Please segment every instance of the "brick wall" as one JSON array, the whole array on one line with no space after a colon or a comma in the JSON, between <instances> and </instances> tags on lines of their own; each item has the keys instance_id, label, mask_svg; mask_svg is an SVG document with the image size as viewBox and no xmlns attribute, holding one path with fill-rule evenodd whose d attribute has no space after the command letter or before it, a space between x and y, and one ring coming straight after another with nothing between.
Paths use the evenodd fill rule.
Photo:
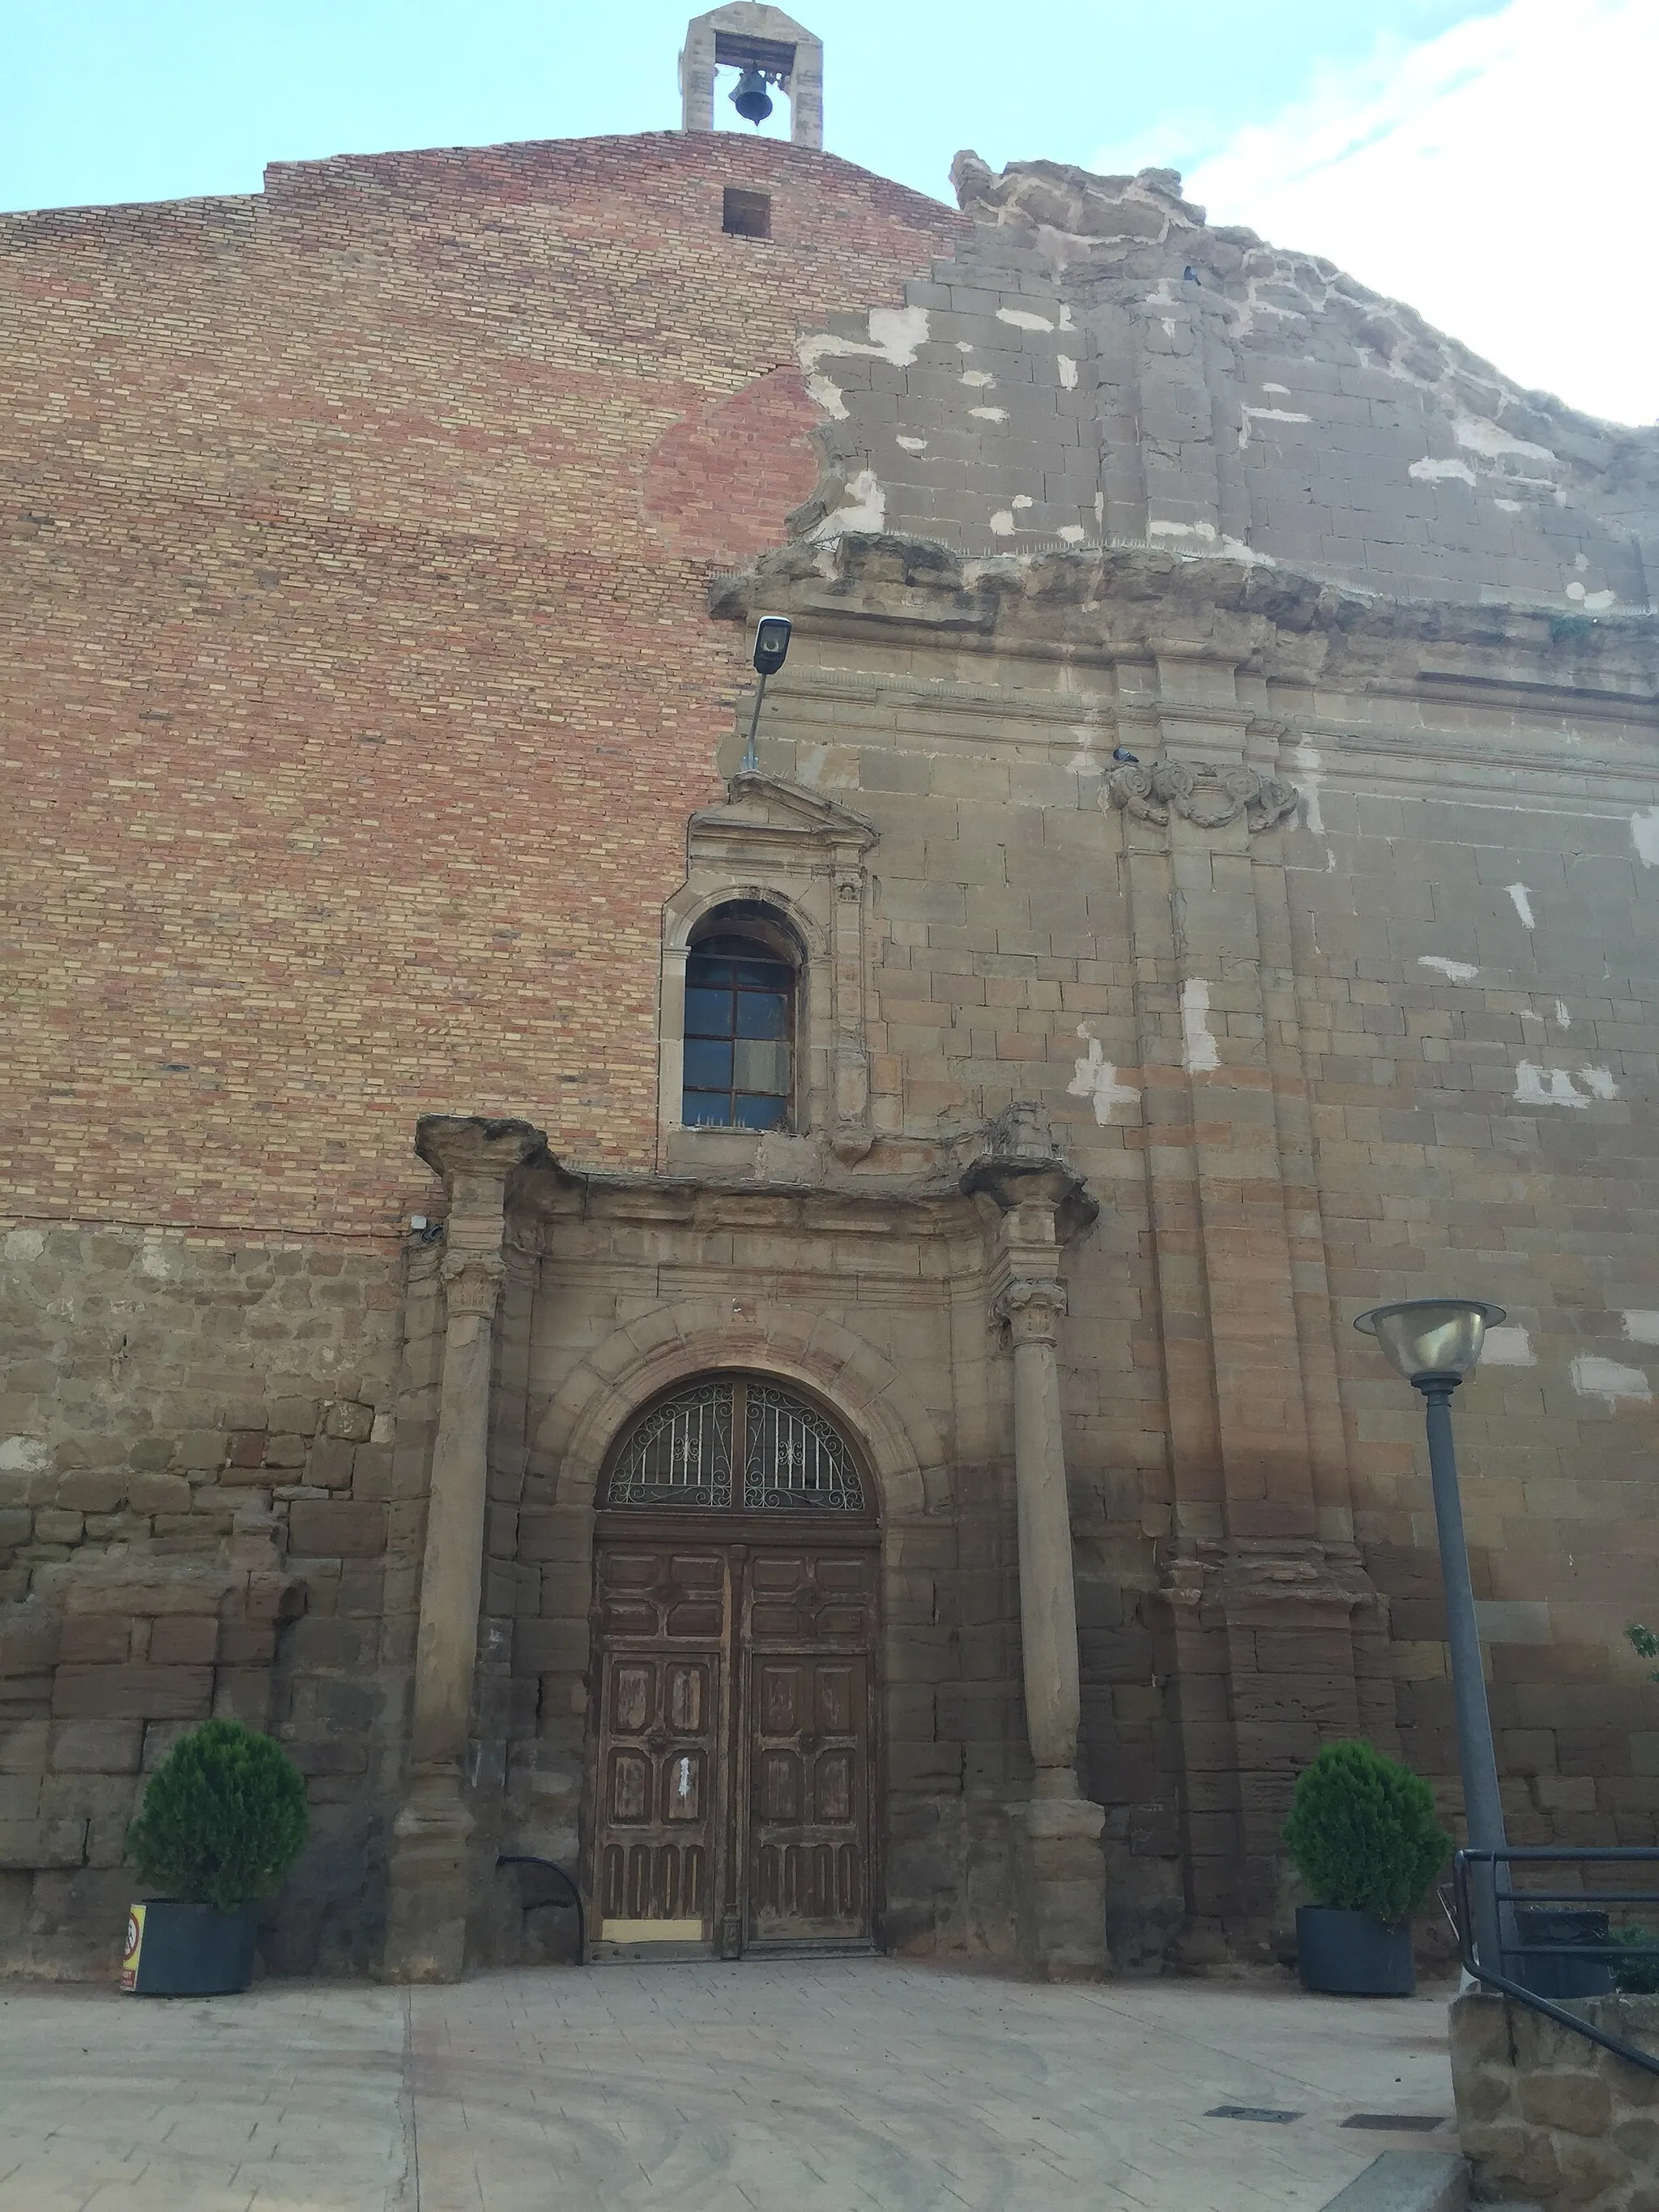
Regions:
<instances>
[{"instance_id":1,"label":"brick wall","mask_svg":"<svg viewBox=\"0 0 1659 2212\"><path fill-rule=\"evenodd\" d=\"M0 580L5 778L17 849L9 870L4 1137L16 1217L386 1233L428 1186L409 1149L416 1114L489 1105L544 1122L574 1156L649 1164L653 1141L658 908L680 877L685 814L712 794L712 757L744 670L741 641L707 622L706 571L774 542L817 475L794 343L799 325L881 302L964 226L946 209L827 156L766 142L665 135L276 167L261 197L4 217L0 242L14 314L0 410L0 465L13 488ZM769 241L722 234L726 180L773 193Z\"/></svg>"}]
</instances>

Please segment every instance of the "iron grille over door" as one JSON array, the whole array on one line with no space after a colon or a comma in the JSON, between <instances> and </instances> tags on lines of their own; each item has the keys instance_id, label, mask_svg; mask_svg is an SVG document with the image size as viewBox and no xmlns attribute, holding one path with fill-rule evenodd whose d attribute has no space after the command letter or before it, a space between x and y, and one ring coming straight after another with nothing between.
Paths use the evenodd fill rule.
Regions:
<instances>
[{"instance_id":1,"label":"iron grille over door","mask_svg":"<svg viewBox=\"0 0 1659 2212\"><path fill-rule=\"evenodd\" d=\"M634 1429L613 1468L605 1501L610 1506L729 1506L732 1502L732 1431L734 1392L730 1383L715 1382L679 1394L652 1410Z\"/></svg>"},{"instance_id":2,"label":"iron grille over door","mask_svg":"<svg viewBox=\"0 0 1659 2212\"><path fill-rule=\"evenodd\" d=\"M808 1510L861 1515L867 1510L864 1484L848 1447L826 1418L798 1395L771 1382L740 1377L705 1382L661 1402L643 1417L626 1437L613 1465L604 1501L606 1507L733 1506L733 1437L741 1438L742 1510L763 1512Z\"/></svg>"}]
</instances>

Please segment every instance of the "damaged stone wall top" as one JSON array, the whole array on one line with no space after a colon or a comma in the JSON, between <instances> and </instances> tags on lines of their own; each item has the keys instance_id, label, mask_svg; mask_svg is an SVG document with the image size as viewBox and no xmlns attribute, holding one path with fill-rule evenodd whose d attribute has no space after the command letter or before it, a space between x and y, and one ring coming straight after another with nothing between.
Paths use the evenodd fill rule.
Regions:
<instances>
[{"instance_id":1,"label":"damaged stone wall top","mask_svg":"<svg viewBox=\"0 0 1659 2212\"><path fill-rule=\"evenodd\" d=\"M799 525L820 541L849 530L914 532L971 552L1121 541L1304 571L1395 598L1522 601L1595 617L1647 605L1659 568L1659 428L1628 429L1581 416L1548 396L1525 392L1403 305L1376 295L1319 257L1276 249L1244 228L1210 227L1169 169L1108 179L1046 161L1012 164L1000 175L965 152L951 175L976 231L968 248L906 287L905 303L806 334L799 349L811 387L826 410L827 480Z\"/></svg>"},{"instance_id":2,"label":"damaged stone wall top","mask_svg":"<svg viewBox=\"0 0 1659 2212\"><path fill-rule=\"evenodd\" d=\"M1340 679L1363 688L1380 678L1452 675L1612 695L1645 722L1659 697L1659 623L1651 616L1603 620L1513 604L1395 603L1295 570L1221 556L1195 562L1169 547L1061 547L975 559L923 538L846 532L815 548L797 544L710 582L709 609L716 619L740 620L767 606L787 606L827 634L854 625L866 641L877 623L944 648L967 670L975 656L1023 655L1073 665L1172 655L1225 660L1237 671L1291 682Z\"/></svg>"}]
</instances>

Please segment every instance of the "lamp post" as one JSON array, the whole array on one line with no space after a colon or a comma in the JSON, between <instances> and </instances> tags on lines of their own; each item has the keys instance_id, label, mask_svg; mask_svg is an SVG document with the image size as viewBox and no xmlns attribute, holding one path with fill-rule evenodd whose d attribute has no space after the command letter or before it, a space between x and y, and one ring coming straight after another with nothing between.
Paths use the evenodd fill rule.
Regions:
<instances>
[{"instance_id":1,"label":"lamp post","mask_svg":"<svg viewBox=\"0 0 1659 2212\"><path fill-rule=\"evenodd\" d=\"M758 773L757 746L758 723L769 677L781 669L787 657L793 626L788 617L769 615L759 617L751 660L760 678L749 732L747 746L740 765L740 773L751 775Z\"/></svg>"},{"instance_id":2,"label":"lamp post","mask_svg":"<svg viewBox=\"0 0 1659 2212\"><path fill-rule=\"evenodd\" d=\"M1355 1328L1373 1336L1396 1370L1424 1396L1432 1489L1446 1604L1449 1647L1468 1847L1480 1851L1502 1850L1506 1838L1458 1486L1450 1407L1453 1393L1478 1361L1486 1327L1503 1322L1505 1310L1483 1301L1449 1298L1410 1300L1373 1309L1358 1317ZM1473 1887L1478 1954L1487 1963L1504 1970L1494 1865Z\"/></svg>"}]
</instances>

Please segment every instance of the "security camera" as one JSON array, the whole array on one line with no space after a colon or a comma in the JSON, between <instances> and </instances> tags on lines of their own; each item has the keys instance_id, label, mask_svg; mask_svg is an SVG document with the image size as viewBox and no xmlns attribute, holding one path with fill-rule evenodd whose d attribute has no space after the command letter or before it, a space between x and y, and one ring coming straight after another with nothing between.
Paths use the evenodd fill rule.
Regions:
<instances>
[{"instance_id":1,"label":"security camera","mask_svg":"<svg viewBox=\"0 0 1659 2212\"><path fill-rule=\"evenodd\" d=\"M791 637L792 623L788 617L779 615L766 615L759 618L753 653L753 666L763 678L779 672L784 665Z\"/></svg>"}]
</instances>

